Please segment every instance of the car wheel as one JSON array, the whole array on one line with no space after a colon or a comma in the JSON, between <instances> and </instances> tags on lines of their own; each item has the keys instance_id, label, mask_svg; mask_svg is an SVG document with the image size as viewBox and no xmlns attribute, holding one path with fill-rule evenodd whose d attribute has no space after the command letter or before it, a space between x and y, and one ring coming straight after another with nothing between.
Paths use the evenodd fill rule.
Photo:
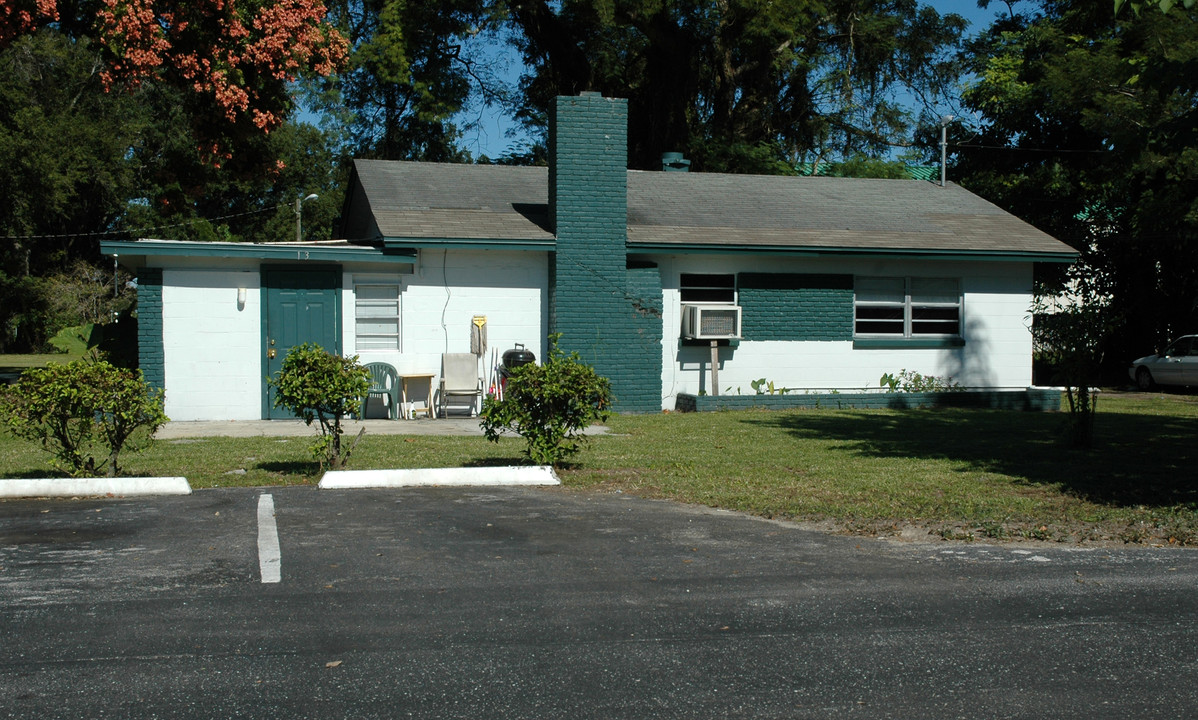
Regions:
<instances>
[{"instance_id":1,"label":"car wheel","mask_svg":"<svg viewBox=\"0 0 1198 720\"><path fill-rule=\"evenodd\" d=\"M1137 371L1135 377L1137 386L1140 390L1145 391L1151 390L1154 384L1152 376L1149 370L1144 367L1140 367Z\"/></svg>"}]
</instances>

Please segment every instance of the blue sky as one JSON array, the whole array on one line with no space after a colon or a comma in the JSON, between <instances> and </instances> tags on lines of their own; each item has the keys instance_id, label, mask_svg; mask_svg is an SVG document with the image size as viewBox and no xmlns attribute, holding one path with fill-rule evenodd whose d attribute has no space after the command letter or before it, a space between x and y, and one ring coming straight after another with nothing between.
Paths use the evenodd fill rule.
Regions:
<instances>
[{"instance_id":1,"label":"blue sky","mask_svg":"<svg viewBox=\"0 0 1198 720\"><path fill-rule=\"evenodd\" d=\"M500 113L492 109L476 107L465 111L459 117L462 126L473 124L462 134L461 145L476 157L483 154L497 158L508 149L527 138L507 138L507 131L512 127L511 122ZM988 10L979 10L976 0L924 0L924 4L932 6L941 13L955 13L963 16L971 22L970 32L986 27L997 14L1006 12L1006 3L1001 0L994 0ZM520 58L512 51L497 53L492 59L502 71L500 76L513 85L519 76Z\"/></svg>"}]
</instances>

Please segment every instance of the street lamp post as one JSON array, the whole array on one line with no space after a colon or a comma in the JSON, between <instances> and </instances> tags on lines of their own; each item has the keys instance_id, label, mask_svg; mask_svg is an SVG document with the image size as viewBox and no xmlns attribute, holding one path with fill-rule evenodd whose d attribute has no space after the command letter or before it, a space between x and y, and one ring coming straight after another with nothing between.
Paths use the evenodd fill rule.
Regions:
<instances>
[{"instance_id":1,"label":"street lamp post","mask_svg":"<svg viewBox=\"0 0 1198 720\"><path fill-rule=\"evenodd\" d=\"M296 199L294 211L296 220L296 242L302 242L302 204L307 201L317 199L318 194L310 194L305 197Z\"/></svg>"}]
</instances>

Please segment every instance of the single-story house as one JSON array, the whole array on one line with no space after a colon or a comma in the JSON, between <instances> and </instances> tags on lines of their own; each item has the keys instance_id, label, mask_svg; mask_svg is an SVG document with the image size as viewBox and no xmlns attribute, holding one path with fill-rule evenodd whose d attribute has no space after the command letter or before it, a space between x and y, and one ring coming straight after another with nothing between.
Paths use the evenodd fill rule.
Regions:
<instances>
[{"instance_id":1,"label":"single-story house","mask_svg":"<svg viewBox=\"0 0 1198 720\"><path fill-rule=\"evenodd\" d=\"M1032 346L1028 320L1035 263L1072 261L1074 250L959 186L920 181L633 171L627 169L627 102L587 93L557 99L550 119L550 167L514 167L361 160L355 162L346 198L340 242L241 244L145 240L102 243L102 250L138 272L139 360L148 380L166 389L166 413L176 420L277 418L265 381L291 346L310 339L336 352L393 365L401 375L429 375L435 388L442 353L477 351L481 375L495 353L522 344L543 360L551 332L613 383L617 411L654 412L674 408L679 394L752 393L751 382L761 379L802 392L877 389L880 376L905 369L952 379L964 387L1024 391L1032 382ZM713 356L719 385L711 386Z\"/></svg>"}]
</instances>

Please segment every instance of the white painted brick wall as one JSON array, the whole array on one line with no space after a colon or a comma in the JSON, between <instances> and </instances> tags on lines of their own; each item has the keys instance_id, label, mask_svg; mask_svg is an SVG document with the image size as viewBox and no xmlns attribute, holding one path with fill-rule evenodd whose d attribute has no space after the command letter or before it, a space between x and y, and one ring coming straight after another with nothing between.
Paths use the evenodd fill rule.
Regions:
<instances>
[{"instance_id":1,"label":"white painted brick wall","mask_svg":"<svg viewBox=\"0 0 1198 720\"><path fill-rule=\"evenodd\" d=\"M501 353L520 342L543 359L547 318L548 261L545 253L438 251L424 253L414 273L400 274L387 265L346 267L343 280L343 352L360 355L361 362L384 361L407 373L439 373L442 352L470 352L470 322L475 314L487 316L488 353L484 361L489 373L492 349ZM256 419L261 417L262 387L260 276L257 270L187 268L164 270L163 282L164 349L167 415L175 420ZM354 278L401 281L402 350L355 352ZM246 288L245 308L237 308L237 289Z\"/></svg>"},{"instance_id":2,"label":"white painted brick wall","mask_svg":"<svg viewBox=\"0 0 1198 720\"><path fill-rule=\"evenodd\" d=\"M165 411L172 420L246 420L261 418L262 366L260 354L260 280L258 271L180 269L163 272L163 318L166 400ZM238 288L246 288L244 309L237 306Z\"/></svg>"},{"instance_id":3,"label":"white painted brick wall","mask_svg":"<svg viewBox=\"0 0 1198 720\"><path fill-rule=\"evenodd\" d=\"M658 258L664 287L662 408L673 409L677 392L710 391L709 348L677 346L680 324L677 282L681 272L794 272L962 277L963 281L967 340L965 348L922 350L853 350L851 342L742 342L738 349L721 349L720 390L750 394L752 380L765 377L777 386L845 390L877 387L881 374L906 369L940 376L951 375L964 385L1022 389L1031 383L1031 336L1025 324L1031 302L1031 266L1024 263L743 259L669 256ZM401 282L402 350L360 352L361 362L389 362L402 373L439 373L441 352L469 352L471 319L475 314L487 316L488 353L484 363L489 367L493 349L500 354L520 342L543 360L548 316L548 258L544 252L424 251L413 273L403 275L385 266L347 266L343 280L343 350L355 354L353 286L356 278L393 279ZM261 416L262 377L259 274L257 270L167 269L162 282L167 414L174 420L255 419ZM237 288L246 287L246 306L238 309Z\"/></svg>"},{"instance_id":4,"label":"white painted brick wall","mask_svg":"<svg viewBox=\"0 0 1198 720\"><path fill-rule=\"evenodd\" d=\"M471 352L471 319L476 315L486 316L487 353L480 365L480 374L489 375L493 350L501 354L519 342L536 354L538 361L544 357L547 316L548 259L546 253L487 251L426 251L422 252L415 273L401 276L376 273L372 268L350 269L345 274L343 285L343 342L347 352L359 354L360 362L388 362L400 373L432 373L434 388L439 384L441 353ZM401 351L355 350L354 298L353 287L357 279L368 281L401 280ZM415 395L424 392L413 387Z\"/></svg>"}]
</instances>

